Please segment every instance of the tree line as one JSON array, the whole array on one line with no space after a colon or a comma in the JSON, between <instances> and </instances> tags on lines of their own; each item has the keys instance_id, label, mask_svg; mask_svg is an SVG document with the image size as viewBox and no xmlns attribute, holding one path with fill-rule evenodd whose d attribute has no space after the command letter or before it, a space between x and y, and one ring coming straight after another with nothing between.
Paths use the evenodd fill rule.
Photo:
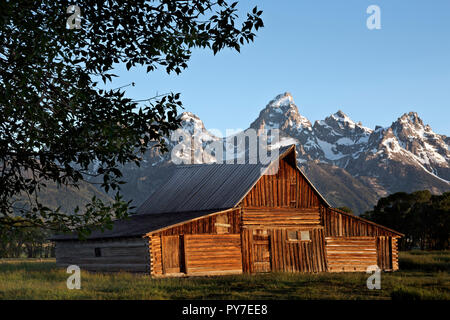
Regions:
<instances>
[{"instance_id":1,"label":"tree line","mask_svg":"<svg viewBox=\"0 0 450 320\"><path fill-rule=\"evenodd\" d=\"M418 248L425 250L444 250L450 248L449 242L450 238L450 192L446 192L441 195L433 195L429 190L424 190L411 193L399 192L380 199L374 209L361 215L362 217L405 234L399 241L399 250L408 250Z\"/></svg>"},{"instance_id":2,"label":"tree line","mask_svg":"<svg viewBox=\"0 0 450 320\"><path fill-rule=\"evenodd\" d=\"M4 225L0 224L0 258L21 258L25 257L30 258L46 258L55 257L55 248L54 243L48 240L50 235L49 231L38 227L31 227L16 225Z\"/></svg>"}]
</instances>

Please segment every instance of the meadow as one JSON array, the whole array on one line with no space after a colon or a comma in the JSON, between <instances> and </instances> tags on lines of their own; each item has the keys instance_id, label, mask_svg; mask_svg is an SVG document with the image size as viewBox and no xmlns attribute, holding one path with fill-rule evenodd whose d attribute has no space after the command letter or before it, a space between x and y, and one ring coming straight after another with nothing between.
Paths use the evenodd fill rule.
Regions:
<instances>
[{"instance_id":1,"label":"meadow","mask_svg":"<svg viewBox=\"0 0 450 320\"><path fill-rule=\"evenodd\" d=\"M369 290L365 284L369 275L364 273L322 273L316 274L274 273L251 275L237 275L229 276L151 279L148 275L124 273L95 273L81 272L81 290L70 290L65 286L68 275L65 269L57 268L54 259L0 259L0 299L278 299L343 299L347 300L364 299L379 299L450 300L450 251L411 251L399 253L400 271L381 274L381 290Z\"/></svg>"}]
</instances>

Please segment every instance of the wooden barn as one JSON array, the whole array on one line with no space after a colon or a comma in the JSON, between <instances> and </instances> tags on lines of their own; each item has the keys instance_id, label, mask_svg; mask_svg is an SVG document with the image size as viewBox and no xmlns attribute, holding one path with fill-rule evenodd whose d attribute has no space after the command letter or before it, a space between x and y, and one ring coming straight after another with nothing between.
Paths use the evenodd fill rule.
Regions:
<instances>
[{"instance_id":1,"label":"wooden barn","mask_svg":"<svg viewBox=\"0 0 450 320\"><path fill-rule=\"evenodd\" d=\"M82 270L147 272L153 276L215 275L277 271L294 272L364 272L368 266L377 265L384 271L394 271L398 269L398 239L402 234L393 230L331 207L297 166L295 149L293 145L280 149L279 156L273 158L270 165L265 167L258 164L216 164L179 166L172 177L158 190L148 198L130 219L116 221L112 230L103 232L94 232L88 240L79 241L72 235L55 236L57 265L62 266L77 264Z\"/></svg>"}]
</instances>

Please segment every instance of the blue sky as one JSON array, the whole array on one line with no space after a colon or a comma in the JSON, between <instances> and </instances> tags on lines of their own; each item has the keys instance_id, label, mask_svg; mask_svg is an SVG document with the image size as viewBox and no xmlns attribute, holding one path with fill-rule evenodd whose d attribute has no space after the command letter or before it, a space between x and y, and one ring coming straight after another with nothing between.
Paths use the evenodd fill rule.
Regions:
<instances>
[{"instance_id":1,"label":"blue sky","mask_svg":"<svg viewBox=\"0 0 450 320\"><path fill-rule=\"evenodd\" d=\"M238 8L249 11L255 4L264 11L263 16L265 27L258 32L255 42L243 47L240 54L229 50L224 51L215 56L209 51L195 51L188 68L180 75L166 75L162 70L148 74L142 69L133 69L128 72L121 68L115 71L120 77L113 82L118 86L134 81L136 86L127 90L127 95L136 99L144 99L159 93L180 92L186 110L197 114L204 122L207 129L245 129L258 115L260 110L277 94L287 91L291 92L301 114L313 121L322 119L340 109L355 121L361 121L365 126L373 128L377 125L387 126L404 113L414 111L438 133L450 135L450 0L419 1L391 0L299 1L247 1L241 0ZM368 30L366 26L367 7L374 4L381 8L381 30Z\"/></svg>"}]
</instances>

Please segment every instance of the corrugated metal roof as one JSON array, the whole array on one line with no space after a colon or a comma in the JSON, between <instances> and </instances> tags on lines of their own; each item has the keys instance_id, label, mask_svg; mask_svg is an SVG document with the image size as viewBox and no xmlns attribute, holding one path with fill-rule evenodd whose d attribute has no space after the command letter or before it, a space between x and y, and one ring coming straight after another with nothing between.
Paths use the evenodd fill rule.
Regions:
<instances>
[{"instance_id":1,"label":"corrugated metal roof","mask_svg":"<svg viewBox=\"0 0 450 320\"><path fill-rule=\"evenodd\" d=\"M258 164L199 164L178 166L173 176L159 189L152 194L137 210L137 214L153 214L179 212L198 211L213 210L211 209L221 210L234 207L260 178L269 164L276 160L294 146L279 148L279 152L272 155L268 165Z\"/></svg>"}]
</instances>

